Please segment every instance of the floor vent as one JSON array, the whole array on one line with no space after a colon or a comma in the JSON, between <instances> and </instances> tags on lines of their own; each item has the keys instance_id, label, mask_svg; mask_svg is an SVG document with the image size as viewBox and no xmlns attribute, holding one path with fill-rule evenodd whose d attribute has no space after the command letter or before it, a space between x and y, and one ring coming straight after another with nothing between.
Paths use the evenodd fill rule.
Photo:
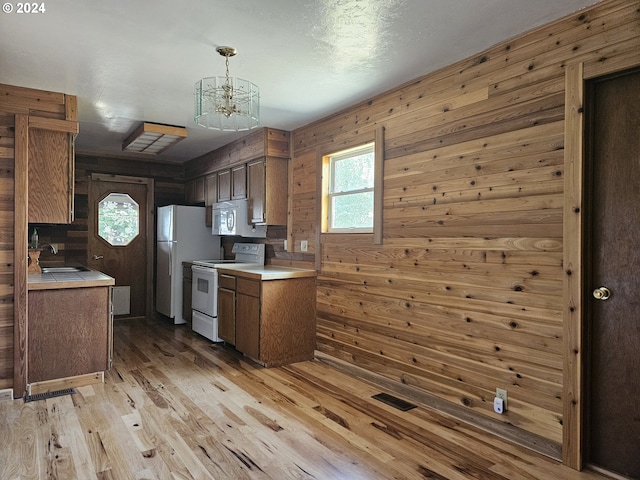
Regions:
<instances>
[{"instance_id":1,"label":"floor vent","mask_svg":"<svg viewBox=\"0 0 640 480\"><path fill-rule=\"evenodd\" d=\"M64 389L55 391L51 391L32 395L25 395L25 402L29 402L47 399L76 393L75 388Z\"/></svg>"},{"instance_id":2,"label":"floor vent","mask_svg":"<svg viewBox=\"0 0 640 480\"><path fill-rule=\"evenodd\" d=\"M416 405L386 393L379 393L371 397L402 411L407 411L411 409L416 408Z\"/></svg>"}]
</instances>

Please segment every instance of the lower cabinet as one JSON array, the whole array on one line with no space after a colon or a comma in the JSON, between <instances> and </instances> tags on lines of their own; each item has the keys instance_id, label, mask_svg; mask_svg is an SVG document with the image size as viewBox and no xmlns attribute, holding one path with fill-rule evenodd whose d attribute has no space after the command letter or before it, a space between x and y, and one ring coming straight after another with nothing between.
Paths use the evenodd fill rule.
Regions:
<instances>
[{"instance_id":1,"label":"lower cabinet","mask_svg":"<svg viewBox=\"0 0 640 480\"><path fill-rule=\"evenodd\" d=\"M316 346L315 334L316 300L316 282L314 277L291 278L272 280L258 280L235 275L235 292L229 288L220 288L218 308L219 320L219 336L235 346L238 351L267 367L273 367L313 359ZM232 294L235 294L235 315L231 315L233 302ZM230 334L233 329L235 335Z\"/></svg>"},{"instance_id":2,"label":"lower cabinet","mask_svg":"<svg viewBox=\"0 0 640 480\"><path fill-rule=\"evenodd\" d=\"M110 287L88 287L78 288L28 291L27 378L28 383L47 381L101 372L109 369L112 355L112 323L110 293Z\"/></svg>"},{"instance_id":3,"label":"lower cabinet","mask_svg":"<svg viewBox=\"0 0 640 480\"><path fill-rule=\"evenodd\" d=\"M261 323L261 281L251 280L243 278L237 278L237 299L236 322L236 348L247 356L257 360L262 360L260 355Z\"/></svg>"},{"instance_id":4,"label":"lower cabinet","mask_svg":"<svg viewBox=\"0 0 640 480\"><path fill-rule=\"evenodd\" d=\"M191 263L183 262L183 277L182 310L182 318L188 322L189 326L192 322L192 276Z\"/></svg>"},{"instance_id":5,"label":"lower cabinet","mask_svg":"<svg viewBox=\"0 0 640 480\"><path fill-rule=\"evenodd\" d=\"M226 342L232 345L236 345L236 277L224 274L219 274L218 283L218 336Z\"/></svg>"}]
</instances>

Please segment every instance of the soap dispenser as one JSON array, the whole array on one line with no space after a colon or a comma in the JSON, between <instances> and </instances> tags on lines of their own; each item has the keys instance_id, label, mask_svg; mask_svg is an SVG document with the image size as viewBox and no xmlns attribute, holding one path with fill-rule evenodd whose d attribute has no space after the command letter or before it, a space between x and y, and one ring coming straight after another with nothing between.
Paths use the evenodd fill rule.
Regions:
<instances>
[{"instance_id":1,"label":"soap dispenser","mask_svg":"<svg viewBox=\"0 0 640 480\"><path fill-rule=\"evenodd\" d=\"M38 242L39 242L37 230L35 227L31 236L31 248L36 249L38 246Z\"/></svg>"}]
</instances>

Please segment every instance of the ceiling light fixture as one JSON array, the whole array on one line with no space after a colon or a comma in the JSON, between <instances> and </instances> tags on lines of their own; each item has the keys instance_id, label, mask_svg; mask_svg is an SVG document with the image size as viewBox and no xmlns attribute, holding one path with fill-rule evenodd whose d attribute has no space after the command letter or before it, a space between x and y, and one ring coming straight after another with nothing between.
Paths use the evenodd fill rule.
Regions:
<instances>
[{"instance_id":1,"label":"ceiling light fixture","mask_svg":"<svg viewBox=\"0 0 640 480\"><path fill-rule=\"evenodd\" d=\"M196 124L206 128L224 131L238 131L249 130L259 125L259 88L254 84L246 80L229 76L229 58L236 55L236 49L231 47L219 47L215 50L226 59L226 76L207 77L196 82L194 91L195 107L194 119Z\"/></svg>"},{"instance_id":2,"label":"ceiling light fixture","mask_svg":"<svg viewBox=\"0 0 640 480\"><path fill-rule=\"evenodd\" d=\"M186 128L145 122L124 140L122 147L123 151L150 154L159 154L188 136Z\"/></svg>"}]
</instances>

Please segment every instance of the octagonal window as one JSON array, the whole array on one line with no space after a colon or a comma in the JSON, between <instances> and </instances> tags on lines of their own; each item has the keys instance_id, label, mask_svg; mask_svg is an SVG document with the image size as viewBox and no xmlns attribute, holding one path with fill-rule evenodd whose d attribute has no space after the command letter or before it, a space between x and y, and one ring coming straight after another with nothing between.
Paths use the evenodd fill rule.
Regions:
<instances>
[{"instance_id":1,"label":"octagonal window","mask_svg":"<svg viewBox=\"0 0 640 480\"><path fill-rule=\"evenodd\" d=\"M139 234L139 206L128 194L116 193L111 193L98 203L98 235L113 246L125 246L132 242L135 237Z\"/></svg>"}]
</instances>

